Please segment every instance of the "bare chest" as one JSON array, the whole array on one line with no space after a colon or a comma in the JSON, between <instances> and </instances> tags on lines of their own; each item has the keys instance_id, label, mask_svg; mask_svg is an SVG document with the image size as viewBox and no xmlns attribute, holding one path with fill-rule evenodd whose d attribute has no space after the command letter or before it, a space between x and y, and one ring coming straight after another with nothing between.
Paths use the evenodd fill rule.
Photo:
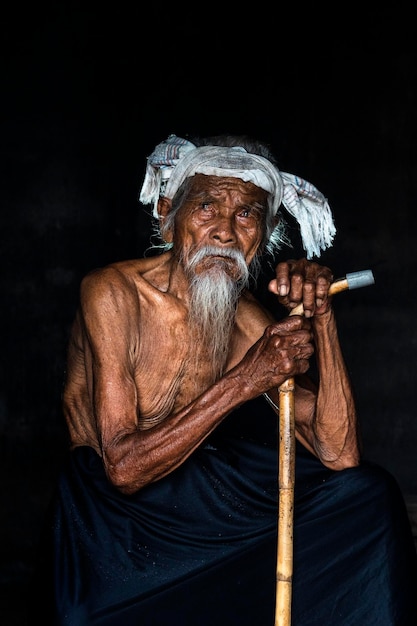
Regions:
<instances>
[{"instance_id":1,"label":"bare chest","mask_svg":"<svg viewBox=\"0 0 417 626\"><path fill-rule=\"evenodd\" d=\"M190 331L187 315L158 316L141 326L140 344L134 370L137 393L138 413L142 428L147 428L165 419L169 414L185 407L208 387L212 381L212 374L210 346L203 346Z\"/></svg>"}]
</instances>

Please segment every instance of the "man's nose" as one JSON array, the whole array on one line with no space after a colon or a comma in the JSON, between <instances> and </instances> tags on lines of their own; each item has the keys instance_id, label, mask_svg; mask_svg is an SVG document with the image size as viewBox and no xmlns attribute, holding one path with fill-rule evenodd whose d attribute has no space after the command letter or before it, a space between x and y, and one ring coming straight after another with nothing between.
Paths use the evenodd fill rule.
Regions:
<instances>
[{"instance_id":1,"label":"man's nose","mask_svg":"<svg viewBox=\"0 0 417 626\"><path fill-rule=\"evenodd\" d=\"M236 236L232 218L224 216L225 217L219 217L212 229L211 236L216 242L216 243L227 244L236 242Z\"/></svg>"}]
</instances>

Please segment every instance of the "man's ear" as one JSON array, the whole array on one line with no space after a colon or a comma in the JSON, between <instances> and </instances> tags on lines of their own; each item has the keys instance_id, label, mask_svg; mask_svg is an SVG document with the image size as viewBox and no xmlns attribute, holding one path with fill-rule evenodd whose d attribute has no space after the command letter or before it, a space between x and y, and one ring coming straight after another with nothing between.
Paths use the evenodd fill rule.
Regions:
<instances>
[{"instance_id":1,"label":"man's ear","mask_svg":"<svg viewBox=\"0 0 417 626\"><path fill-rule=\"evenodd\" d=\"M157 211L158 209L158 216L161 218L165 218L171 209L172 203L170 199L164 197L160 197L158 200Z\"/></svg>"},{"instance_id":2,"label":"man's ear","mask_svg":"<svg viewBox=\"0 0 417 626\"><path fill-rule=\"evenodd\" d=\"M173 234L171 229L165 229L164 225L166 217L171 209L172 203L170 199L163 197L158 198L158 203L157 207L160 224L160 230L163 237L164 241L168 243L172 243Z\"/></svg>"}]
</instances>

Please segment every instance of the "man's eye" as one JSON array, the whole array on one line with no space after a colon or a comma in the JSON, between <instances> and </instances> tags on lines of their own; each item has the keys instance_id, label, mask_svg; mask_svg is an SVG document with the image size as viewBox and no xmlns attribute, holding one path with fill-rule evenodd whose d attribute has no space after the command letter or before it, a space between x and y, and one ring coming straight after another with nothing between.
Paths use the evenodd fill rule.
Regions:
<instances>
[{"instance_id":1,"label":"man's eye","mask_svg":"<svg viewBox=\"0 0 417 626\"><path fill-rule=\"evenodd\" d=\"M213 203L209 202L202 202L197 206L195 207L194 212L195 214L200 216L201 219L211 219L214 213Z\"/></svg>"},{"instance_id":2,"label":"man's eye","mask_svg":"<svg viewBox=\"0 0 417 626\"><path fill-rule=\"evenodd\" d=\"M202 214L206 215L210 215L213 214L214 210L213 205L211 202L204 202L200 204L199 210L200 210Z\"/></svg>"},{"instance_id":3,"label":"man's eye","mask_svg":"<svg viewBox=\"0 0 417 626\"><path fill-rule=\"evenodd\" d=\"M238 214L238 217L242 219L249 220L247 219L258 221L260 220L262 215L262 211L259 207L255 206L249 206L241 209Z\"/></svg>"}]
</instances>

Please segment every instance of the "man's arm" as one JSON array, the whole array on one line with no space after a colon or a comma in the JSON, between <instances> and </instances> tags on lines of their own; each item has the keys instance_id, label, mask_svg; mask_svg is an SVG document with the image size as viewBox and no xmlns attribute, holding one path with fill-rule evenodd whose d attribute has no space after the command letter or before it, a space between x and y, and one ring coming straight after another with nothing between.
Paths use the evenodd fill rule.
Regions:
<instances>
[{"instance_id":1,"label":"man's arm","mask_svg":"<svg viewBox=\"0 0 417 626\"><path fill-rule=\"evenodd\" d=\"M312 324L316 347L316 357L320 379L317 398L316 410L312 425L315 450L324 463L329 467L336 469L357 465L360 460L357 414L351 384L339 342L335 318L333 310L329 308L327 312L313 317Z\"/></svg>"},{"instance_id":2,"label":"man's arm","mask_svg":"<svg viewBox=\"0 0 417 626\"><path fill-rule=\"evenodd\" d=\"M351 385L340 345L335 318L328 292L332 279L332 274L329 269L303 260L279 264L277 268L277 278L270 282L270 290L278 296L281 303L290 310L302 302L306 313L311 320L315 343L315 350L319 379L317 392L307 385L297 386L295 394L295 423L297 437L311 450L317 454L324 465L336 470L357 465L360 460L357 414Z\"/></svg>"}]
</instances>

